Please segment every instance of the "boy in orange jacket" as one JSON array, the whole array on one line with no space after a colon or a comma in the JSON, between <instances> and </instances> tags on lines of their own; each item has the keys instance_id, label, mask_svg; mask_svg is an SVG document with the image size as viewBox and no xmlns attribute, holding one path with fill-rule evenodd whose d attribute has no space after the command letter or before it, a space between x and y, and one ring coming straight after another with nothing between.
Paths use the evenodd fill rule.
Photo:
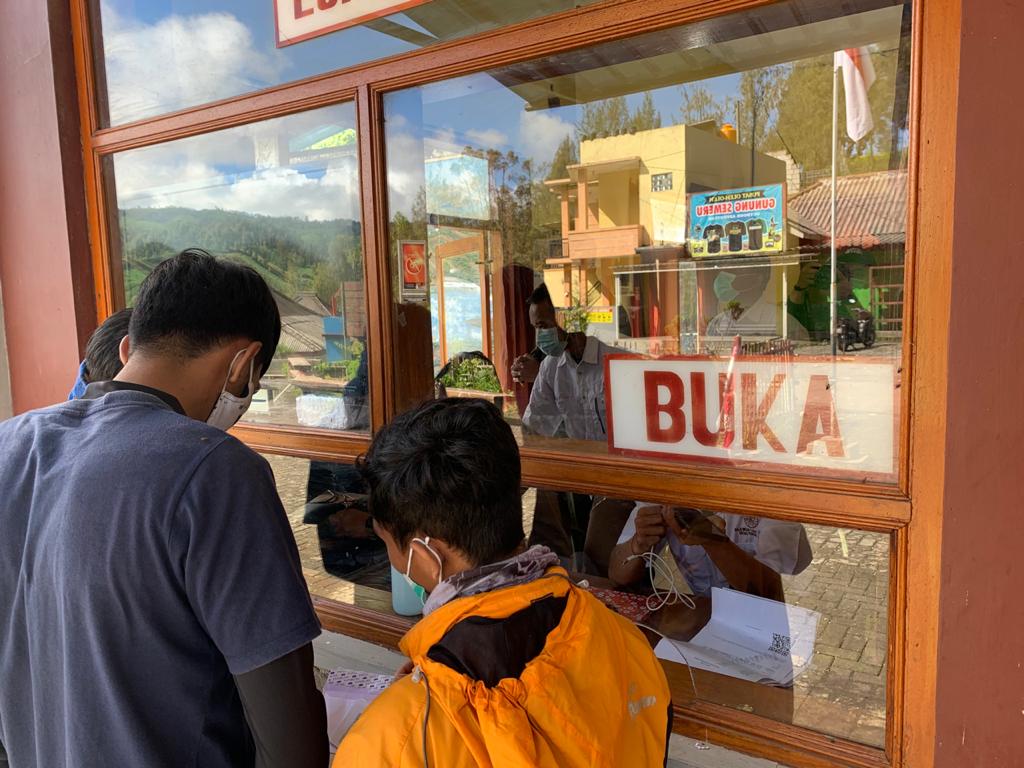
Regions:
<instances>
[{"instance_id":1,"label":"boy in orange jacket","mask_svg":"<svg viewBox=\"0 0 1024 768\"><path fill-rule=\"evenodd\" d=\"M525 549L521 506L519 453L513 434L494 405L478 400L448 399L430 402L402 415L378 434L360 466L369 488L374 528L386 544L391 563L424 592L424 617L400 642L412 673L399 679L367 708L339 746L333 767L368 766L523 767L659 766L665 764L672 705L665 676L646 639L631 623L573 584L553 553L541 546Z\"/></svg>"}]
</instances>

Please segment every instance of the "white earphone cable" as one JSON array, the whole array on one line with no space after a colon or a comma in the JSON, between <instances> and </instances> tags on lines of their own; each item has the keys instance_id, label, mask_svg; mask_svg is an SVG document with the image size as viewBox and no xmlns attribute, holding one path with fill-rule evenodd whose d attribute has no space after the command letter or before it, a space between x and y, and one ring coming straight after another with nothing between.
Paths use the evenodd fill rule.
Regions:
<instances>
[{"instance_id":1,"label":"white earphone cable","mask_svg":"<svg viewBox=\"0 0 1024 768\"><path fill-rule=\"evenodd\" d=\"M647 599L647 607L652 613L668 606L680 603L693 611L696 606L690 595L682 591L677 584L672 569L665 559L652 550L636 555L632 555L626 558L625 563L637 559L643 560L647 566L653 593ZM668 583L668 587L664 589L658 586L657 576Z\"/></svg>"}]
</instances>

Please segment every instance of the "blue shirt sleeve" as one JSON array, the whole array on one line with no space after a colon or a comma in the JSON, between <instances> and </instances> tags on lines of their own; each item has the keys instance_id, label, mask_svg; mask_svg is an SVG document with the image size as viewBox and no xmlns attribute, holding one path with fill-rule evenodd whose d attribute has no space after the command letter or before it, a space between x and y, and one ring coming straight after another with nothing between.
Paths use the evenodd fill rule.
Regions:
<instances>
[{"instance_id":1,"label":"blue shirt sleeve","mask_svg":"<svg viewBox=\"0 0 1024 768\"><path fill-rule=\"evenodd\" d=\"M183 568L185 593L198 619L224 657L233 676L246 673L282 657L312 640L321 632L305 582L295 540L275 486L272 472L266 461L231 436L213 450L198 467L182 497L177 514L172 549L179 554Z\"/></svg>"}]
</instances>

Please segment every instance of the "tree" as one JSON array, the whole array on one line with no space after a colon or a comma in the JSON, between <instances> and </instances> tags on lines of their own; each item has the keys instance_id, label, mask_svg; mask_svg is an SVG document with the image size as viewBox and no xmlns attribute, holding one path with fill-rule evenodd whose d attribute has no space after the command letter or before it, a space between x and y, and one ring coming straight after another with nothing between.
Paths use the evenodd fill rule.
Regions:
<instances>
[{"instance_id":1,"label":"tree","mask_svg":"<svg viewBox=\"0 0 1024 768\"><path fill-rule=\"evenodd\" d=\"M574 135L567 135L562 141L557 148L550 164L550 170L546 177L548 180L567 178L569 175L568 166L579 162L578 144Z\"/></svg>"},{"instance_id":2,"label":"tree","mask_svg":"<svg viewBox=\"0 0 1024 768\"><path fill-rule=\"evenodd\" d=\"M787 148L805 172L826 171L831 167L832 148L833 56L829 54L799 62L791 67L782 87L773 134L765 144L768 150ZM894 94L898 79L899 50L872 50L870 54L877 78L868 95L875 129L859 142L853 142L846 133L845 100L841 83L838 95L838 120L839 130L837 153L840 171L848 173L884 170L890 167L892 146L897 145L900 125L905 118L905 108L893 119ZM896 168L902 163L897 157Z\"/></svg>"},{"instance_id":3,"label":"tree","mask_svg":"<svg viewBox=\"0 0 1024 768\"><path fill-rule=\"evenodd\" d=\"M656 110L651 92L647 90L644 94L641 104L634 112L630 121L630 128L635 131L642 131L660 128L662 125L661 114Z\"/></svg>"},{"instance_id":4,"label":"tree","mask_svg":"<svg viewBox=\"0 0 1024 768\"><path fill-rule=\"evenodd\" d=\"M682 102L680 110L681 122L686 125L691 125L709 120L713 120L720 125L726 123L730 102L727 97L722 103L717 102L708 90L702 86L693 84L680 87Z\"/></svg>"},{"instance_id":5,"label":"tree","mask_svg":"<svg viewBox=\"0 0 1024 768\"><path fill-rule=\"evenodd\" d=\"M319 262L314 266L313 275L313 289L320 301L326 306L330 307L332 299L341 287L341 280L340 271L331 262Z\"/></svg>"},{"instance_id":6,"label":"tree","mask_svg":"<svg viewBox=\"0 0 1024 768\"><path fill-rule=\"evenodd\" d=\"M285 275L285 281L290 293L288 298L294 298L303 290L303 282L302 277L296 265L292 262L287 268Z\"/></svg>"},{"instance_id":7,"label":"tree","mask_svg":"<svg viewBox=\"0 0 1024 768\"><path fill-rule=\"evenodd\" d=\"M776 66L743 72L740 77L740 93L736 106L740 143L756 149L764 148L767 138L771 135L786 78L786 68L782 66Z\"/></svg>"},{"instance_id":8,"label":"tree","mask_svg":"<svg viewBox=\"0 0 1024 768\"><path fill-rule=\"evenodd\" d=\"M577 134L581 141L605 136L617 135L627 132L631 122L631 118L625 96L617 96L597 102L585 104L577 128Z\"/></svg>"},{"instance_id":9,"label":"tree","mask_svg":"<svg viewBox=\"0 0 1024 768\"><path fill-rule=\"evenodd\" d=\"M660 113L656 110L651 92L645 92L640 105L631 114L625 96L612 97L605 100L584 105L580 120L577 125L577 134L580 140L586 140L608 136L620 135L632 131L640 131L660 128L662 124Z\"/></svg>"}]
</instances>

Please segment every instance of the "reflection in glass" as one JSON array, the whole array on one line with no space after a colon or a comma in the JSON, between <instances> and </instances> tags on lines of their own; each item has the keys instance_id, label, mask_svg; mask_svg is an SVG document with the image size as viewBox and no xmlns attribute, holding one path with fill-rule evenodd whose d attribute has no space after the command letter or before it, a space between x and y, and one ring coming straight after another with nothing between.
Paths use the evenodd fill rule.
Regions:
<instances>
[{"instance_id":1,"label":"reflection in glass","mask_svg":"<svg viewBox=\"0 0 1024 768\"><path fill-rule=\"evenodd\" d=\"M779 521L771 518L638 502L627 515L610 558L611 593L600 595L647 627L659 657L693 669L693 681L683 666L668 668L677 697L698 697L875 746L884 744L889 545L885 535Z\"/></svg>"},{"instance_id":2,"label":"reflection in glass","mask_svg":"<svg viewBox=\"0 0 1024 768\"><path fill-rule=\"evenodd\" d=\"M278 490L295 535L305 575L312 594L330 599L347 600L351 594L353 584L358 585L362 596L381 594L368 601L384 610L391 610L391 570L383 543L373 532L365 496L366 488L356 467L350 464L263 454L273 469ZM528 535L532 527L538 490L524 489L522 498L524 529Z\"/></svg>"},{"instance_id":3,"label":"reflection in glass","mask_svg":"<svg viewBox=\"0 0 1024 768\"><path fill-rule=\"evenodd\" d=\"M659 359L684 355L761 365L750 391L767 406L758 423L742 425L741 374L736 376L737 429L754 429L755 441L738 441L715 460L836 473L889 483L895 478L894 395L901 360L908 145L909 4L890 2L838 6L812 0L785 3L385 95L391 239L396 261L403 242L422 242L430 269L427 284L410 293L397 290L396 321L424 339L395 350L396 365L412 373L399 401L412 403L429 392L430 377L462 351L478 351L494 362L508 417L522 439L540 445L555 435L563 448L594 453L615 448L611 428L580 428L581 416L600 409L611 386L587 381L587 365L600 369L607 354L628 353ZM799 365L816 357L836 361L827 374L830 412L821 414ZM537 287L546 286L554 312L555 339L526 302ZM775 374L801 381L799 391L772 398ZM688 459L693 450L644 446L631 451ZM545 409L558 424L532 427L528 416ZM839 139L832 150L832 104L838 106ZM769 440L761 422L775 434L793 433L793 440ZM875 367L871 387L861 386L870 361ZM634 424L642 415L628 413L615 426ZM841 436L847 453L840 457L831 441ZM688 395L680 410L692 422ZM727 416L723 406L711 424Z\"/></svg>"},{"instance_id":4,"label":"reflection in glass","mask_svg":"<svg viewBox=\"0 0 1024 768\"><path fill-rule=\"evenodd\" d=\"M146 0L91 0L93 22L98 34L96 69L106 89L99 97L104 128L239 95L384 57L405 53L510 24L590 4L596 0L504 0L500 3L468 3L463 0L438 0L283 48L276 48L274 0ZM285 12L299 8L317 13L318 2L306 0L302 3L276 2Z\"/></svg>"},{"instance_id":5,"label":"reflection in glass","mask_svg":"<svg viewBox=\"0 0 1024 768\"><path fill-rule=\"evenodd\" d=\"M264 277L273 292L282 319L282 332L276 354L245 417L246 421L360 431L369 429L365 296L359 200L359 183L354 106L349 103L115 155L112 162L125 301L130 306L145 275L162 260L187 247L203 247L215 255L252 267Z\"/></svg>"},{"instance_id":6,"label":"reflection in glass","mask_svg":"<svg viewBox=\"0 0 1024 768\"><path fill-rule=\"evenodd\" d=\"M610 608L643 625L658 654L669 663L666 668L676 701L698 698L874 746L884 745L888 630L889 541L887 535L775 520L767 517L613 499L529 487L521 498L528 545L542 544L554 550L568 570ZM352 466L268 455L296 539L307 583L315 596L349 602L354 589L361 603L391 612L391 571L383 545L367 527L358 475Z\"/></svg>"},{"instance_id":7,"label":"reflection in glass","mask_svg":"<svg viewBox=\"0 0 1024 768\"><path fill-rule=\"evenodd\" d=\"M314 596L338 600L350 599L353 583L376 590L390 590L390 570L384 545L373 533L366 507L363 485L357 469L353 465L270 455L263 455L271 464L280 495L297 543L304 573L311 592ZM390 605L390 598L385 594L374 603L385 611Z\"/></svg>"}]
</instances>

